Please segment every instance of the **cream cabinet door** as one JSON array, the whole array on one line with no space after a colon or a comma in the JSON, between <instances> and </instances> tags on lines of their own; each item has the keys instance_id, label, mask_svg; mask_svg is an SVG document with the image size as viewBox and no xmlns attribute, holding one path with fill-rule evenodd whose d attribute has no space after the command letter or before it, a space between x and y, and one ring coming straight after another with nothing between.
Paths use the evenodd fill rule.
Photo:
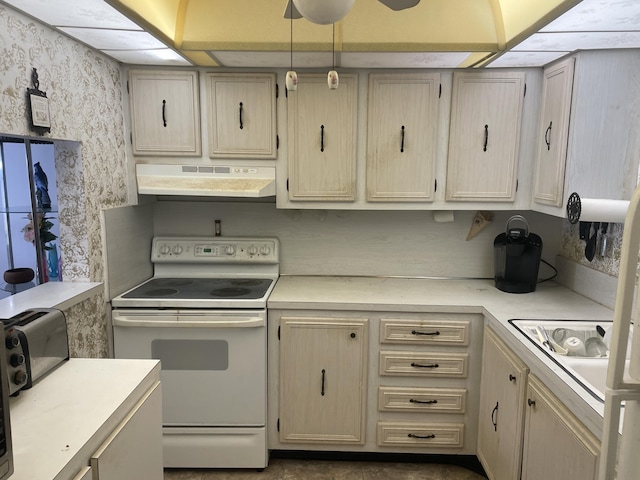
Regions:
<instances>
[{"instance_id":1,"label":"cream cabinet door","mask_svg":"<svg viewBox=\"0 0 640 480\"><path fill-rule=\"evenodd\" d=\"M129 76L130 105L133 151L134 155L175 156L200 156L201 150L198 72L184 71L130 70Z\"/></svg>"},{"instance_id":2,"label":"cream cabinet door","mask_svg":"<svg viewBox=\"0 0 640 480\"><path fill-rule=\"evenodd\" d=\"M517 181L517 163L524 90L525 73L513 72L454 72L447 175L446 201L498 201L509 202L514 201Z\"/></svg>"},{"instance_id":3,"label":"cream cabinet door","mask_svg":"<svg viewBox=\"0 0 640 480\"><path fill-rule=\"evenodd\" d=\"M544 69L541 117L538 136L538 150L535 177L534 200L537 203L556 206L562 206L566 162L574 67L575 58L570 58Z\"/></svg>"},{"instance_id":4,"label":"cream cabinet door","mask_svg":"<svg viewBox=\"0 0 640 480\"><path fill-rule=\"evenodd\" d=\"M356 184L357 108L357 75L341 74L339 88L333 91L328 88L326 74L299 75L297 90L288 92L288 146L289 200L294 201L306 200L315 201L351 201L355 200Z\"/></svg>"},{"instance_id":5,"label":"cream cabinet door","mask_svg":"<svg viewBox=\"0 0 640 480\"><path fill-rule=\"evenodd\" d=\"M522 480L538 480L543 478L547 480L594 480L597 476L600 447L598 440L555 396L536 376L530 374L528 388L522 472Z\"/></svg>"},{"instance_id":6,"label":"cream cabinet door","mask_svg":"<svg viewBox=\"0 0 640 480\"><path fill-rule=\"evenodd\" d=\"M367 319L351 319L290 317L282 317L280 341L280 388L279 407L280 442L356 444L364 444L365 434L367 359Z\"/></svg>"},{"instance_id":7,"label":"cream cabinet door","mask_svg":"<svg viewBox=\"0 0 640 480\"><path fill-rule=\"evenodd\" d=\"M435 161L438 126L438 101L440 82L440 73L420 73L418 74L369 74L367 157L367 200L373 202L404 202L411 201L426 202L433 201L435 190Z\"/></svg>"},{"instance_id":8,"label":"cream cabinet door","mask_svg":"<svg viewBox=\"0 0 640 480\"><path fill-rule=\"evenodd\" d=\"M478 456L490 480L518 480L520 474L526 391L528 368L499 338L491 329L485 328L482 364L482 376L479 411L478 440L477 448Z\"/></svg>"},{"instance_id":9,"label":"cream cabinet door","mask_svg":"<svg viewBox=\"0 0 640 480\"><path fill-rule=\"evenodd\" d=\"M90 462L94 480L116 480L131 479L162 480L163 476L161 386L160 381L156 383L104 443L93 455Z\"/></svg>"},{"instance_id":10,"label":"cream cabinet door","mask_svg":"<svg viewBox=\"0 0 640 480\"><path fill-rule=\"evenodd\" d=\"M207 77L208 106L209 156L213 158L277 158L276 122L276 74L249 74L209 73Z\"/></svg>"}]
</instances>

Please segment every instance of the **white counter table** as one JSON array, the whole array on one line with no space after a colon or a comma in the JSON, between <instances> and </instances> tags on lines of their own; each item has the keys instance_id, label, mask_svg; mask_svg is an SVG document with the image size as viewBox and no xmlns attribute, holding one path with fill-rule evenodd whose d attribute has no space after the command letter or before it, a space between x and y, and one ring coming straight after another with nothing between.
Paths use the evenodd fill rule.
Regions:
<instances>
[{"instance_id":1,"label":"white counter table","mask_svg":"<svg viewBox=\"0 0 640 480\"><path fill-rule=\"evenodd\" d=\"M374 311L462 313L482 313L486 321L529 367L531 371L545 382L573 413L577 415L596 436L601 437L604 405L583 389L577 381L551 360L530 341L508 323L509 319L613 320L612 310L553 282L540 284L535 292L524 294L512 294L496 290L493 280L451 280L375 277L288 276L280 277L269 299L268 307L272 309Z\"/></svg>"},{"instance_id":2,"label":"white counter table","mask_svg":"<svg viewBox=\"0 0 640 480\"><path fill-rule=\"evenodd\" d=\"M99 282L48 282L29 289L0 300L0 318L9 318L31 308L56 308L60 310L64 310L83 301L100 292L103 287L103 283Z\"/></svg>"},{"instance_id":3,"label":"white counter table","mask_svg":"<svg viewBox=\"0 0 640 480\"><path fill-rule=\"evenodd\" d=\"M161 428L160 394L159 387L160 363L155 360L70 359L34 384L31 389L22 391L10 400L10 409L14 462L14 473L11 480L53 480L72 479L83 470L88 471L91 460L105 442L114 438L122 425L137 411L143 411L138 407L153 396L153 408L145 410L146 420L152 420L152 425L133 434L147 435L151 440L144 448L152 450L151 456L157 464L154 469L159 475L145 478L162 478ZM137 455L139 446L134 444L128 450Z\"/></svg>"}]
</instances>

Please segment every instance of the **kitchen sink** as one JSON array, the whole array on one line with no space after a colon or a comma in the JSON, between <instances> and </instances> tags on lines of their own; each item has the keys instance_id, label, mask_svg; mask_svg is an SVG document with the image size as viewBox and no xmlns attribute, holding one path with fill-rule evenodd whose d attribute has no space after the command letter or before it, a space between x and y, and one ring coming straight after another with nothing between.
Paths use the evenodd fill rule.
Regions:
<instances>
[{"instance_id":1,"label":"kitchen sink","mask_svg":"<svg viewBox=\"0 0 640 480\"><path fill-rule=\"evenodd\" d=\"M599 401L604 403L604 396L609 355L603 336L608 332L612 325L612 321L558 320L536 320L512 319L508 322L567 373L593 397Z\"/></svg>"}]
</instances>

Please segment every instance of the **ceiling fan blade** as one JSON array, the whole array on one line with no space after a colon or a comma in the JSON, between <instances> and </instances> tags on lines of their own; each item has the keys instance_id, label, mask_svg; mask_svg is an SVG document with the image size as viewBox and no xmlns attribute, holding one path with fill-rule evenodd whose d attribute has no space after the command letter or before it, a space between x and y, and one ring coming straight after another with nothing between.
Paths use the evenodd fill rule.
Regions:
<instances>
[{"instance_id":1,"label":"ceiling fan blade","mask_svg":"<svg viewBox=\"0 0 640 480\"><path fill-rule=\"evenodd\" d=\"M378 0L383 4L394 11L398 11L410 8L416 6L421 0Z\"/></svg>"},{"instance_id":2,"label":"ceiling fan blade","mask_svg":"<svg viewBox=\"0 0 640 480\"><path fill-rule=\"evenodd\" d=\"M297 19L302 18L302 16L293 3L293 0L288 0L285 10L283 15L285 19Z\"/></svg>"}]
</instances>

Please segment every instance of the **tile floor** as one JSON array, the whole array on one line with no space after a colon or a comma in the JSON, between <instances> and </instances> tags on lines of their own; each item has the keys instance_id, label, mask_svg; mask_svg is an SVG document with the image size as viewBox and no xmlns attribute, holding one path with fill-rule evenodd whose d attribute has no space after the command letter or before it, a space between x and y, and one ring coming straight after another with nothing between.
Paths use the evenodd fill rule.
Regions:
<instances>
[{"instance_id":1,"label":"tile floor","mask_svg":"<svg viewBox=\"0 0 640 480\"><path fill-rule=\"evenodd\" d=\"M164 480L343 480L483 480L485 477L459 466L441 464L417 463L375 462L335 460L311 460L272 458L267 468L261 472L254 470L197 470L165 469Z\"/></svg>"}]
</instances>

